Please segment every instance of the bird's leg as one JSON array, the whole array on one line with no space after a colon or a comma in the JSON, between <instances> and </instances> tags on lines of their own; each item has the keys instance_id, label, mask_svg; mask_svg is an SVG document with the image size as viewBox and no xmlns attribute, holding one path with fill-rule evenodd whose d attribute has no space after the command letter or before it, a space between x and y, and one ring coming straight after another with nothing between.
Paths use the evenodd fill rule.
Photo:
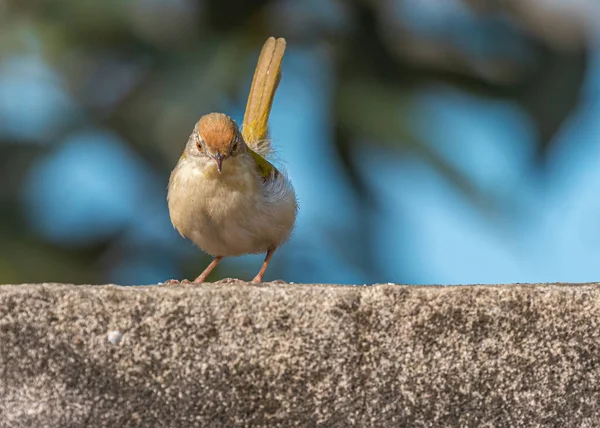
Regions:
<instances>
[{"instance_id":1,"label":"bird's leg","mask_svg":"<svg viewBox=\"0 0 600 428\"><path fill-rule=\"evenodd\" d=\"M264 274L273 255L277 247L273 247L268 250L266 254L265 258L260 270L253 280L251 281L254 283L261 283L263 279Z\"/></svg>"},{"instance_id":2,"label":"bird's leg","mask_svg":"<svg viewBox=\"0 0 600 428\"><path fill-rule=\"evenodd\" d=\"M223 257L222 256L218 256L213 259L213 260L206 268L194 281L196 283L201 283L205 282L205 281L208 276L217 265Z\"/></svg>"}]
</instances>

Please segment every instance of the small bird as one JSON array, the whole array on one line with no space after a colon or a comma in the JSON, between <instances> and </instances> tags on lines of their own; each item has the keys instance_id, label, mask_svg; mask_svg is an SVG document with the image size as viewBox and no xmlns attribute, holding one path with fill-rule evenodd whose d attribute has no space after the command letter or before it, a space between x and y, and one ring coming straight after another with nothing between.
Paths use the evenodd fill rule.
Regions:
<instances>
[{"instance_id":1,"label":"small bird","mask_svg":"<svg viewBox=\"0 0 600 428\"><path fill-rule=\"evenodd\" d=\"M288 240L294 225L298 208L295 192L289 178L266 159L272 150L269 138L268 121L275 93L281 78L281 64L286 45L285 40L271 37L265 43L259 57L248 99L242 129L227 115L220 113L212 113L202 116L195 126L180 158L170 177L167 198L171 221L180 234L214 257L213 261L193 282L203 282L223 257L266 252L266 256L260 270L253 280L256 284L261 282L270 260L276 249Z\"/></svg>"}]
</instances>

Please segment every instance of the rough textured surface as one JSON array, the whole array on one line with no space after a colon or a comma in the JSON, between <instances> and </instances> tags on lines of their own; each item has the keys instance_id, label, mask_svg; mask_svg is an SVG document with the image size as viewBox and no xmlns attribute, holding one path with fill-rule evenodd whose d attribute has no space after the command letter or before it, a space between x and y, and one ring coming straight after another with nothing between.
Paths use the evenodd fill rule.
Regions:
<instances>
[{"instance_id":1,"label":"rough textured surface","mask_svg":"<svg viewBox=\"0 0 600 428\"><path fill-rule=\"evenodd\" d=\"M260 286L231 284L143 287L40 285L0 286L0 427L67 427L304 426L517 427L542 426L571 427L600 426L600 285L530 285L431 287L380 286L362 287L274 284Z\"/></svg>"}]
</instances>

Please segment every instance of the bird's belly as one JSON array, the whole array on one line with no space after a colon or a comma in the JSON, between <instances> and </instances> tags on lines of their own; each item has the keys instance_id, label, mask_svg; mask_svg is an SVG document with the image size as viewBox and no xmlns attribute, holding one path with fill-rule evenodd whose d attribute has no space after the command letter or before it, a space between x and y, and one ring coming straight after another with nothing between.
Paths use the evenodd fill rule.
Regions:
<instances>
[{"instance_id":1,"label":"bird's belly","mask_svg":"<svg viewBox=\"0 0 600 428\"><path fill-rule=\"evenodd\" d=\"M234 256L243 254L265 252L271 247L280 245L289 237L295 218L295 198L292 191L290 201L283 199L274 203L265 198L254 176L247 177L240 174L236 177L220 177L216 179L198 180L187 180L183 177L175 178L169 189L169 207L173 224L181 234L193 241L196 245L209 254L217 256Z\"/></svg>"},{"instance_id":2,"label":"bird's belly","mask_svg":"<svg viewBox=\"0 0 600 428\"><path fill-rule=\"evenodd\" d=\"M188 236L196 245L211 255L232 256L243 254L263 252L276 243L270 237L270 227L267 219L260 219L262 210L255 210L255 204L248 198L237 195L231 195L228 201L224 203L220 209L215 209L215 203L208 209L204 206L196 218Z\"/></svg>"}]
</instances>

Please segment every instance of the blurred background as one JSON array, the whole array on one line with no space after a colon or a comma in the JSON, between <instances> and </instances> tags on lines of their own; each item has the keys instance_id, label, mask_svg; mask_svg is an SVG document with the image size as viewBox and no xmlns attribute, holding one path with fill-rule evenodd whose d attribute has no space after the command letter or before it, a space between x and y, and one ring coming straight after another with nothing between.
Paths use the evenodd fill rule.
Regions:
<instances>
[{"instance_id":1,"label":"blurred background","mask_svg":"<svg viewBox=\"0 0 600 428\"><path fill-rule=\"evenodd\" d=\"M211 259L177 234L170 223L165 197L169 176L197 119L209 111L224 111L240 122L259 50L267 36L284 36L288 41L283 75L271 118L271 133L279 155L273 162L287 170L297 190L301 208L294 236L275 256L265 279L356 284L385 282L438 284L600 280L600 4L595 0L355 0L262 1L170 0L0 0L0 283L47 282L146 284L197 276ZM231 276L251 279L263 261L263 255L226 259L210 278Z\"/></svg>"}]
</instances>

